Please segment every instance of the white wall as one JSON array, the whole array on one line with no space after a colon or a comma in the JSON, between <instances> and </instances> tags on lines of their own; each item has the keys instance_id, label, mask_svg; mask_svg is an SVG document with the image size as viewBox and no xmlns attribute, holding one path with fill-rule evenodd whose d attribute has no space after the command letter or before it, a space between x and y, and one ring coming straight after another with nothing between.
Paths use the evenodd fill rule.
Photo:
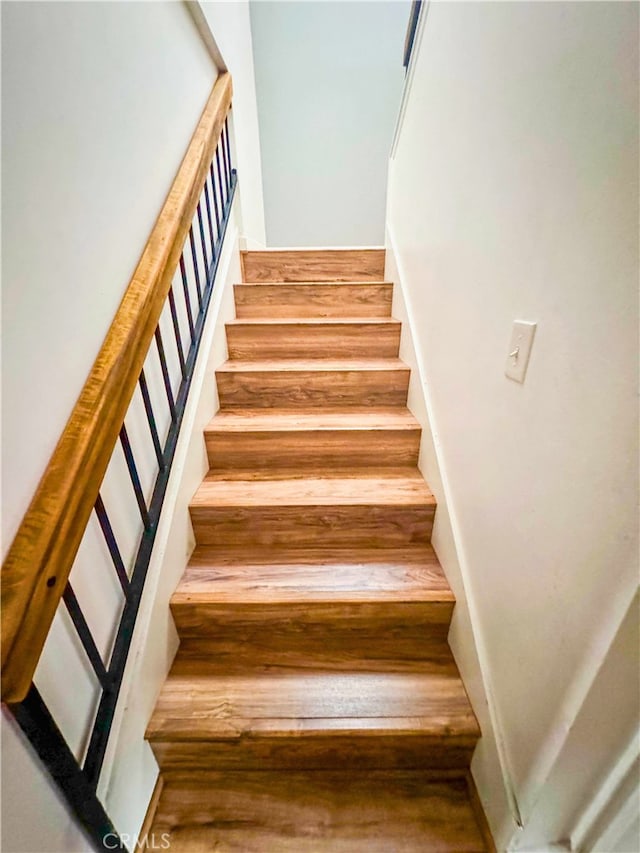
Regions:
<instances>
[{"instance_id":1,"label":"white wall","mask_svg":"<svg viewBox=\"0 0 640 853\"><path fill-rule=\"evenodd\" d=\"M92 846L78 828L52 783L41 773L37 759L25 743L22 734L13 721L2 712L0 716L2 765L2 797L3 803L0 842L1 849L7 853L38 853L43 850L49 853L90 853Z\"/></svg>"},{"instance_id":2,"label":"white wall","mask_svg":"<svg viewBox=\"0 0 640 853\"><path fill-rule=\"evenodd\" d=\"M449 498L440 465L440 448L432 429L433 418L420 349L420 330L415 317L409 309L404 288L405 275L395 245L387 232L385 279L394 282L392 316L402 322L399 357L411 368L407 404L421 425L422 431L418 464L437 502L437 508L432 534L432 542L456 599L456 603L448 638L467 692L479 722L482 736L473 756L472 771L483 791L485 811L490 815L494 826L510 822L508 797L503 784L495 729L489 708L471 622L470 605L464 583L456 542L455 521L449 509Z\"/></svg>"},{"instance_id":3,"label":"white wall","mask_svg":"<svg viewBox=\"0 0 640 853\"><path fill-rule=\"evenodd\" d=\"M261 159L251 30L248 0L233 0L233 2L199 2L194 11L200 9L221 56L225 68L229 69L233 79L233 121L235 132L235 161L237 165L239 180L238 186L244 243L245 248L263 249L266 243Z\"/></svg>"},{"instance_id":4,"label":"white wall","mask_svg":"<svg viewBox=\"0 0 640 853\"><path fill-rule=\"evenodd\" d=\"M411 3L400 0L393 2L260 2L250 3L263 171L268 246L381 245L384 240L384 215L387 160L404 76L402 65L404 40Z\"/></svg>"},{"instance_id":5,"label":"white wall","mask_svg":"<svg viewBox=\"0 0 640 853\"><path fill-rule=\"evenodd\" d=\"M431 432L464 593L462 615L469 627L451 635L457 658L464 656L464 638L478 649L477 667L470 661L468 676L483 682L488 714L507 785L525 827L535 819L545 784L558 777L570 748L567 733L581 720L581 774L602 774L592 742L600 737L601 720L581 717L636 589L638 576L637 512L638 184L638 8L637 4L431 3L421 29L388 185L388 247L395 258L426 392ZM514 319L536 320L538 327L526 381L522 386L505 378L504 368L511 325ZM498 843L520 843L488 783L489 773L474 763L474 770ZM615 727L624 715L611 714L607 725Z\"/></svg>"},{"instance_id":6,"label":"white wall","mask_svg":"<svg viewBox=\"0 0 640 853\"><path fill-rule=\"evenodd\" d=\"M45 3L5 3L2 8L2 219L3 372L2 376L3 554L8 547L85 380L171 184L218 72L183 3Z\"/></svg>"},{"instance_id":7,"label":"white wall","mask_svg":"<svg viewBox=\"0 0 640 853\"><path fill-rule=\"evenodd\" d=\"M2 467L2 549L5 554L87 375L172 182L217 75L217 69L184 3L141 3L112 4L31 3L2 5L3 232ZM34 679L76 756L82 757L98 694L95 679L61 605ZM94 518L72 571L72 582L103 657L108 658L123 599ZM142 741L130 745L127 811L117 809L124 796L117 784L102 792L109 810L117 813L118 829L136 832L144 814L157 769ZM140 522L121 454L117 449L102 490L127 566L131 567L140 531ZM126 419L147 499L151 492L155 464L139 392ZM16 803L21 788L43 787L34 763L25 761L19 766L20 784L4 787L3 813L36 808L36 800ZM154 350L145 366L161 435L168 427L168 409ZM172 377L179 370L167 311L161 320ZM50 832L68 832L52 811ZM5 834L7 849L20 841ZM144 688L156 692L160 684L150 682ZM186 326L184 306L180 310L183 331Z\"/></svg>"}]
</instances>

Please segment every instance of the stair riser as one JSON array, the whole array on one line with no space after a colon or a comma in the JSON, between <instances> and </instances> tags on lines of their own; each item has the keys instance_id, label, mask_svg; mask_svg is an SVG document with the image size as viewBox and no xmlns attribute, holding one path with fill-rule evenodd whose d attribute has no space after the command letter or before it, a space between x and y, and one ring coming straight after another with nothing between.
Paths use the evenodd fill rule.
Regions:
<instances>
[{"instance_id":1,"label":"stair riser","mask_svg":"<svg viewBox=\"0 0 640 853\"><path fill-rule=\"evenodd\" d=\"M231 669L240 665L249 669L256 666L299 668L337 672L387 672L392 668L396 673L408 669L427 659L432 670L437 668L434 658L434 649L440 648L446 640L446 628L442 626L427 626L420 632L417 626L410 630L396 625L388 628L384 620L379 628L344 629L340 626L330 628L326 625L307 625L297 630L269 621L259 630L254 626L239 626L234 634L228 629L221 630L222 638L217 641L206 637L181 637L181 649L206 667L208 661L214 659ZM388 630L387 636L380 638L381 630Z\"/></svg>"},{"instance_id":2,"label":"stair riser","mask_svg":"<svg viewBox=\"0 0 640 853\"><path fill-rule=\"evenodd\" d=\"M319 545L389 547L430 542L435 506L305 506L212 507L206 506L192 506L190 510L196 541L201 545L234 546L238 545L283 546L310 546Z\"/></svg>"},{"instance_id":3,"label":"stair riser","mask_svg":"<svg viewBox=\"0 0 640 853\"><path fill-rule=\"evenodd\" d=\"M410 631L417 636L431 628L446 632L450 623L455 602L425 601L391 601L352 603L337 602L287 601L280 603L239 603L235 601L205 602L194 600L185 595L175 595L171 603L171 609L182 636L214 636L218 639L228 633L232 636L238 631L253 631L268 623L295 631L320 630L354 630L380 627L390 631Z\"/></svg>"},{"instance_id":4,"label":"stair riser","mask_svg":"<svg viewBox=\"0 0 640 853\"><path fill-rule=\"evenodd\" d=\"M229 357L241 360L251 360L289 358L393 358L398 356L400 339L400 323L376 324L355 323L349 324L328 324L316 325L270 324L261 325L227 325L226 329Z\"/></svg>"},{"instance_id":5,"label":"stair riser","mask_svg":"<svg viewBox=\"0 0 640 853\"><path fill-rule=\"evenodd\" d=\"M387 318L391 316L392 284L263 284L259 285L234 285L236 312L237 319L306 318Z\"/></svg>"},{"instance_id":6,"label":"stair riser","mask_svg":"<svg viewBox=\"0 0 640 853\"><path fill-rule=\"evenodd\" d=\"M201 654L209 639L220 654L232 654L234 649L245 657L248 649L255 649L257 659L267 652L273 664L282 658L290 662L296 655L304 666L311 660L353 662L359 660L392 660L397 659L420 660L430 653L433 658L440 654L445 662L449 660L445 644L453 609L452 602L389 602L370 604L285 603L274 605L241 605L229 602L219 604L199 603L182 599L171 603L171 608L181 640L190 641L188 649L183 645L183 653Z\"/></svg>"},{"instance_id":7,"label":"stair riser","mask_svg":"<svg viewBox=\"0 0 640 853\"><path fill-rule=\"evenodd\" d=\"M245 432L206 431L205 437L210 467L216 470L252 470L264 468L288 468L303 466L353 467L375 465L380 468L412 466L417 464L420 440L420 428L400 430L369 430L365 429Z\"/></svg>"},{"instance_id":8,"label":"stair riser","mask_svg":"<svg viewBox=\"0 0 640 853\"><path fill-rule=\"evenodd\" d=\"M301 732L293 736L269 737L240 737L240 731L235 738L212 741L151 741L152 749L163 772L197 771L230 769L237 770L286 770L290 769L311 770L349 769L353 770L378 769L445 769L468 768L477 739L472 737L436 737L408 734L373 735L369 736L325 733L309 736Z\"/></svg>"},{"instance_id":9,"label":"stair riser","mask_svg":"<svg viewBox=\"0 0 640 853\"><path fill-rule=\"evenodd\" d=\"M314 409L327 407L372 406L402 406L406 404L410 369L399 368L387 370L326 370L216 371L220 407L225 410L255 408Z\"/></svg>"},{"instance_id":10,"label":"stair riser","mask_svg":"<svg viewBox=\"0 0 640 853\"><path fill-rule=\"evenodd\" d=\"M385 253L383 249L314 250L287 250L245 251L241 253L243 280L247 282L266 281L380 281L384 278Z\"/></svg>"},{"instance_id":11,"label":"stair riser","mask_svg":"<svg viewBox=\"0 0 640 853\"><path fill-rule=\"evenodd\" d=\"M386 629L386 622L379 628L346 629L336 628L328 629L327 625L310 624L297 629L268 621L261 630L252 626L240 627L235 634L228 632L228 639L217 640L210 637L181 637L181 652L201 664L204 669L211 660L231 671L238 667L249 669L259 667L297 669L351 673L366 672L370 673L409 672L422 663L427 663L431 671L437 671L439 664L445 673L451 657L441 651L446 642L447 630L444 626L425 626L422 631L393 626L386 637L380 638L380 632Z\"/></svg>"}]
</instances>

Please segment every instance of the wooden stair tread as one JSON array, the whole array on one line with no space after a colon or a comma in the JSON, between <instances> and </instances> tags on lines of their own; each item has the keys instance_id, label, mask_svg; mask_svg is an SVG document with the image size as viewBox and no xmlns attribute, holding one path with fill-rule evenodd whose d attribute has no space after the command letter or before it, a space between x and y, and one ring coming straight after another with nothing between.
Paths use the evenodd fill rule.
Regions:
<instances>
[{"instance_id":1,"label":"wooden stair tread","mask_svg":"<svg viewBox=\"0 0 640 853\"><path fill-rule=\"evenodd\" d=\"M464 776L434 775L421 770L392 772L376 770L365 772L344 768L338 771L232 771L191 774L171 774L167 776L152 829L153 835L159 839L163 832L171 832L171 849L178 853L201 853L212 850L263 853L422 853L429 850L445 853L481 853L485 848L474 814Z\"/></svg>"},{"instance_id":2,"label":"wooden stair tread","mask_svg":"<svg viewBox=\"0 0 640 853\"><path fill-rule=\"evenodd\" d=\"M429 542L437 503L417 469L372 468L360 469L272 469L266 468L251 470L211 470L195 494L189 507L196 540L200 545L278 547L282 546L305 547L323 545L343 546L366 545L374 547L398 547Z\"/></svg>"},{"instance_id":3,"label":"wooden stair tread","mask_svg":"<svg viewBox=\"0 0 640 853\"><path fill-rule=\"evenodd\" d=\"M409 371L410 369L405 363L398 358L364 359L334 359L314 358L312 359L277 359L254 361L228 360L217 369L217 373L226 372L230 373L239 372L258 372L276 371L280 372L313 371L347 372L352 371L381 371L398 370Z\"/></svg>"},{"instance_id":4,"label":"wooden stair tread","mask_svg":"<svg viewBox=\"0 0 640 853\"><path fill-rule=\"evenodd\" d=\"M225 549L196 547L175 594L176 598L187 594L192 601L201 596L233 596L240 590L244 600L254 598L261 601L264 589L276 591L278 596L297 598L299 588L304 589L304 595L329 600L347 595L355 601L374 592L391 600L435 599L453 601L453 595L432 546L424 545L404 548L319 548Z\"/></svg>"},{"instance_id":5,"label":"wooden stair tread","mask_svg":"<svg viewBox=\"0 0 640 853\"><path fill-rule=\"evenodd\" d=\"M246 472L231 473L227 472L218 473L210 471L193 497L190 505L192 509L215 506L379 506L435 506L435 499L417 469L384 469L384 474L366 469L317 472L283 471L266 470L253 472L253 478L249 479Z\"/></svg>"},{"instance_id":6,"label":"wooden stair tread","mask_svg":"<svg viewBox=\"0 0 640 853\"><path fill-rule=\"evenodd\" d=\"M205 428L205 439L211 468L218 470L249 470L297 465L301 470L320 465L337 467L372 466L381 467L416 466L418 459L421 428L414 416L404 407L360 407L351 404L348 408L243 409L220 410Z\"/></svg>"},{"instance_id":7,"label":"wooden stair tread","mask_svg":"<svg viewBox=\"0 0 640 853\"><path fill-rule=\"evenodd\" d=\"M454 737L472 740L479 736L479 729L452 657L446 669L441 665L431 672L428 662L416 663L414 671L394 672L344 672L300 670L247 671L230 674L218 672L215 665L179 652L159 697L147 731L150 740L199 741L292 736L309 738L340 735L358 735L367 737L416 734L436 738Z\"/></svg>"},{"instance_id":8,"label":"wooden stair tread","mask_svg":"<svg viewBox=\"0 0 640 853\"><path fill-rule=\"evenodd\" d=\"M250 604L282 602L316 603L327 602L353 603L370 601L399 602L428 601L453 602L454 598L434 551L430 546L399 549L340 548L241 550L221 552L215 548L200 547L196 549L172 598L172 605L218 602Z\"/></svg>"},{"instance_id":9,"label":"wooden stair tread","mask_svg":"<svg viewBox=\"0 0 640 853\"><path fill-rule=\"evenodd\" d=\"M407 408L360 408L354 407L347 410L280 410L276 409L219 411L207 425L204 434L217 431L240 432L265 432L274 430L285 431L312 430L317 431L338 429L343 430L417 430L421 427L414 415Z\"/></svg>"},{"instance_id":10,"label":"wooden stair tread","mask_svg":"<svg viewBox=\"0 0 640 853\"><path fill-rule=\"evenodd\" d=\"M193 658L215 661L221 672L255 666L356 671L403 671L416 661L429 659L431 667L448 665L451 655L446 640L455 601L433 549L429 545L399 548L329 547L324 543L318 547L242 548L226 549L197 547L170 604L181 641L181 650Z\"/></svg>"}]
</instances>

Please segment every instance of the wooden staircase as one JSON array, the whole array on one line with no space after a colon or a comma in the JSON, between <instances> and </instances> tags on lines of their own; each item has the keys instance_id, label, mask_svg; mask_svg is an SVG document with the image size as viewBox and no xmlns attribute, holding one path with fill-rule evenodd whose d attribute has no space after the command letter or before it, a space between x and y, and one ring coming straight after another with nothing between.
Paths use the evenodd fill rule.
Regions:
<instances>
[{"instance_id":1,"label":"wooden staircase","mask_svg":"<svg viewBox=\"0 0 640 853\"><path fill-rule=\"evenodd\" d=\"M436 503L417 467L420 427L406 407L409 370L398 358L400 324L391 318L392 284L383 282L384 252L360 251L244 253L244 283L235 287L237 320L227 325L229 360L216 372L221 408L205 432L210 471L190 504L197 547L170 605L182 642L147 731L165 781L153 827L154 833L171 832L172 851L376 851L485 850L467 790L468 766L480 732L446 639L455 600L429 541Z\"/></svg>"}]
</instances>

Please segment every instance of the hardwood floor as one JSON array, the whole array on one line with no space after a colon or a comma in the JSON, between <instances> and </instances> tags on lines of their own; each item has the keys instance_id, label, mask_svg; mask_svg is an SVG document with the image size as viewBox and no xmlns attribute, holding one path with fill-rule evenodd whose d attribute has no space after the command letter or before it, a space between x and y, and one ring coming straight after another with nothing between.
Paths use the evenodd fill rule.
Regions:
<instances>
[{"instance_id":1,"label":"hardwood floor","mask_svg":"<svg viewBox=\"0 0 640 853\"><path fill-rule=\"evenodd\" d=\"M308 853L485 850L467 785L470 760L480 732L446 639L455 601L430 542L436 503L417 467L420 427L406 407L409 370L398 358L400 325L390 317L392 285L383 281L383 252L248 252L242 257L245 282L235 287L237 320L227 325L229 360L216 373L221 408L204 433L211 470L190 503L197 546L170 605L182 642L146 732L166 781L151 832L169 832L173 851L213 850Z\"/></svg>"}]
</instances>

